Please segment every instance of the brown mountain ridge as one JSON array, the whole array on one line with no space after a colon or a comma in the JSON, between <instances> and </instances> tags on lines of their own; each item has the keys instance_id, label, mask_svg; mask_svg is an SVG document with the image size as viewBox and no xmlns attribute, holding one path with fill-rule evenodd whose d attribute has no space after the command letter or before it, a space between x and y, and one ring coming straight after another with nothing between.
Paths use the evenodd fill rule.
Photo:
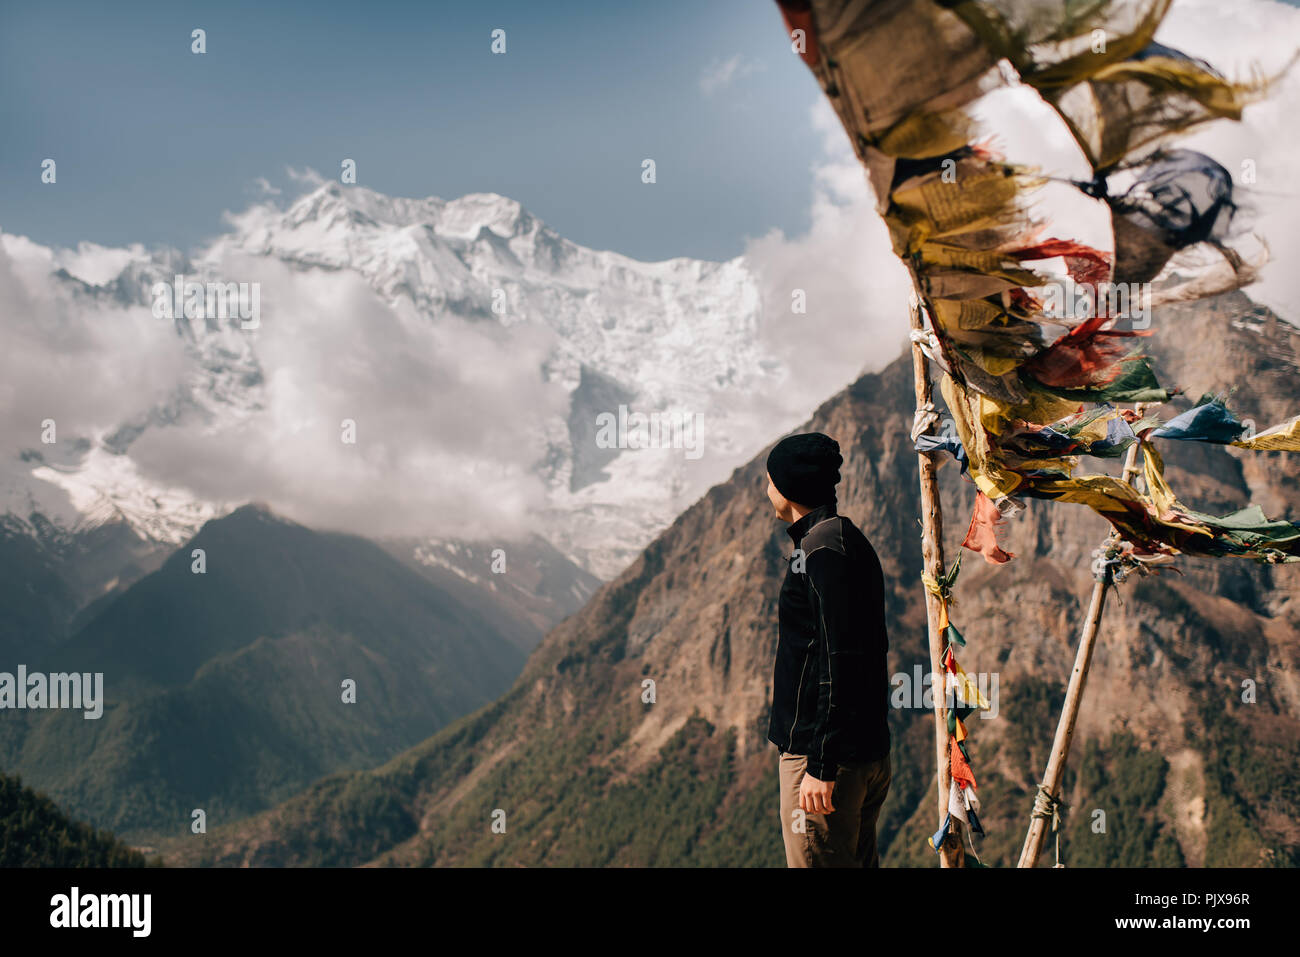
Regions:
<instances>
[{"instance_id":1,"label":"brown mountain ridge","mask_svg":"<svg viewBox=\"0 0 1300 957\"><path fill-rule=\"evenodd\" d=\"M273 810L162 847L172 865L781 866L774 747L765 741L778 587L789 542L764 499L764 452L697 501L577 613L550 632L506 695L375 770L329 776ZM1300 568L1180 557L1180 575L1128 580L1107 608L1067 775L1063 857L1068 866L1300 865L1300 829L1293 812L1300 794L1300 682L1295 665ZM998 568L966 555L953 617L965 635L964 668L998 675L998 717L971 721L970 748L988 835L974 845L985 865L1013 866L1053 733L1091 580L1090 556L1108 529L1102 520L1078 506L1033 502L1002 536L1016 561ZM880 372L866 375L820 407L805 426L837 437L845 455L839 507L872 539L884 566L889 597L890 671L907 674L926 662L916 458L908 435L913 413L910 358L905 353ZM1204 393L1236 388L1229 405L1264 428L1300 410L1296 329L1239 293L1158 311L1148 346L1163 382L1180 384L1187 394L1158 412L1167 419ZM1254 500L1272 516L1296 519L1300 504L1296 470L1288 456L1166 441L1168 476L1181 499L1196 509L1225 511ZM894 782L880 822L884 865L936 866L925 838L936 827L931 715L920 709L892 711ZM973 489L949 462L940 472L949 559L955 555L973 505ZM1083 466L1117 473L1119 463L1086 459ZM1257 702L1242 703L1243 681L1255 682ZM647 678L654 682L654 703L643 701Z\"/></svg>"}]
</instances>

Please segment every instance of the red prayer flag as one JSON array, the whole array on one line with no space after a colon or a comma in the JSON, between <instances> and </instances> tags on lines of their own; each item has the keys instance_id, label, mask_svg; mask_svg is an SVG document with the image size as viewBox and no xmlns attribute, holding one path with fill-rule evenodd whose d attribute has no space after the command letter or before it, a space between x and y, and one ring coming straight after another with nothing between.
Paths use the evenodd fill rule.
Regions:
<instances>
[{"instance_id":1,"label":"red prayer flag","mask_svg":"<svg viewBox=\"0 0 1300 957\"><path fill-rule=\"evenodd\" d=\"M969 764L961 750L955 737L950 739L950 776L962 788L969 787L975 790L976 782Z\"/></svg>"},{"instance_id":2,"label":"red prayer flag","mask_svg":"<svg viewBox=\"0 0 1300 957\"><path fill-rule=\"evenodd\" d=\"M1006 552L998 545L997 534L1002 518L996 506L981 490L977 495L976 501L967 535L962 545L983 555L986 561L992 564L1004 564L1014 557L1013 553Z\"/></svg>"}]
</instances>

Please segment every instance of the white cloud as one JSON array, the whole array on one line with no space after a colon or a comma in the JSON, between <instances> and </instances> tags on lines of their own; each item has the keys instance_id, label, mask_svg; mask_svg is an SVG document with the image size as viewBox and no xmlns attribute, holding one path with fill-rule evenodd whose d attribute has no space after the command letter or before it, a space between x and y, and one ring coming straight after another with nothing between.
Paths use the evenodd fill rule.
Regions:
<instances>
[{"instance_id":1,"label":"white cloud","mask_svg":"<svg viewBox=\"0 0 1300 957\"><path fill-rule=\"evenodd\" d=\"M740 53L725 59L716 59L706 66L701 75L699 82L702 92L707 96L711 96L729 86L736 81L762 69L762 64L754 61L746 60Z\"/></svg>"},{"instance_id":2,"label":"white cloud","mask_svg":"<svg viewBox=\"0 0 1300 957\"><path fill-rule=\"evenodd\" d=\"M49 271L67 261L84 277L104 275L119 263L122 251L82 244L75 253L54 253L18 237L0 234L0 342L0 431L8 457L24 449L35 449L59 459L75 439L96 439L139 412L166 399L178 385L186 367L182 344L171 323L154 318L147 306L123 307L98 303L49 282ZM42 421L55 420L57 443L49 447L41 444Z\"/></svg>"},{"instance_id":3,"label":"white cloud","mask_svg":"<svg viewBox=\"0 0 1300 957\"><path fill-rule=\"evenodd\" d=\"M520 528L545 502L545 487L535 468L547 452L538 421L564 413L569 398L560 386L543 382L541 367L554 342L541 327L477 323L446 315L431 323L406 303L390 306L359 277L348 272L294 271L275 260L242 257L220 263L220 274L262 283L263 317L256 335L257 354L266 376L257 413L213 429L153 428L131 445L130 454L150 480L185 486L206 499L235 501L266 500L289 517L317 527L342 528L374 535L410 534L417 530L441 534L484 534ZM343 443L341 423L347 418L356 422L356 444Z\"/></svg>"},{"instance_id":4,"label":"white cloud","mask_svg":"<svg viewBox=\"0 0 1300 957\"><path fill-rule=\"evenodd\" d=\"M325 177L312 167L305 167L301 169L290 166L286 166L286 175L294 182L308 189L313 189L326 182Z\"/></svg>"},{"instance_id":5,"label":"white cloud","mask_svg":"<svg viewBox=\"0 0 1300 957\"><path fill-rule=\"evenodd\" d=\"M254 181L252 190L256 196L275 196L280 195L282 191L278 188L273 186L265 177L257 177Z\"/></svg>"},{"instance_id":6,"label":"white cloud","mask_svg":"<svg viewBox=\"0 0 1300 957\"><path fill-rule=\"evenodd\" d=\"M791 238L778 229L748 243L745 253L760 280L764 304L763 337L790 364L792 375L788 388L776 400L787 409L804 414L865 371L877 371L899 356L907 337L909 279L905 268L893 253L884 222L877 213L865 175L834 112L822 97L813 106L811 124L822 139L823 157L813 169L810 226L805 234ZM806 295L806 314L795 313L791 305L797 289Z\"/></svg>"}]
</instances>

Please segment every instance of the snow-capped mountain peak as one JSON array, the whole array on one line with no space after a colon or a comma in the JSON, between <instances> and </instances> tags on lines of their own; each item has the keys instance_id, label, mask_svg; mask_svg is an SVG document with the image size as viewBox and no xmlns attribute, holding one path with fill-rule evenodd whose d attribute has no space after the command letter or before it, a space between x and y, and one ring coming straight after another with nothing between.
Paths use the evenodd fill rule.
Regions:
<instances>
[{"instance_id":1,"label":"snow-capped mountain peak","mask_svg":"<svg viewBox=\"0 0 1300 957\"><path fill-rule=\"evenodd\" d=\"M178 317L173 321L190 359L188 368L164 404L141 409L96 440L103 446L78 465L30 470L30 480L63 490L78 513L119 516L145 535L170 540L219 507L199 495L184 503L183 482L136 472L130 449L140 436L178 429L218 437L243 429L248 436L285 435L260 449L255 467L273 467L320 412L307 376L330 375L323 367L346 353L359 404L383 393L392 370L366 367L354 344L332 347L321 336L349 336L350 314L312 323L313 341L297 338L304 310L291 308L304 293L292 276L353 276L371 289L402 347L401 362L429 368L415 379L437 389L436 373L450 380L451 396L395 397L383 403L467 401L461 379L486 376L490 390L506 387L490 378L493 364L508 368L544 343L533 372L542 388L563 402L528 400L524 408L483 398L475 405L476 431L493 456L519 460L481 462L488 475L529 474L548 504L526 510L534 524L520 532L540 534L599 576L610 576L683 508L788 423L770 421L752 399L780 386L786 370L758 336L762 305L757 283L743 259L720 263L679 258L650 264L569 242L509 197L480 192L455 199L392 197L361 187L327 182L281 208L268 202L227 217L228 231L187 259L172 251L121 256L121 270L91 282L54 270L59 258L14 236L0 239L69 299L127 309L149 307L153 285L183 273L188 280L236 283L257 275L291 277L261 291L271 327L248 333L236 320ZM699 427L699 455L671 445L639 449L624 427L639 415ZM445 454L432 425L408 452L390 443L390 482L410 463ZM270 503L291 517L320 525L342 512L322 490L321 518L297 500ZM515 453L490 438L496 428L530 437ZM457 322L486 331L467 342L465 333L429 333ZM597 434L599 422L618 422L619 436L612 444ZM383 502L385 488L361 491ZM428 470L423 464L410 481L418 485ZM326 349L320 360L301 350ZM334 308L328 294L319 308Z\"/></svg>"}]
</instances>

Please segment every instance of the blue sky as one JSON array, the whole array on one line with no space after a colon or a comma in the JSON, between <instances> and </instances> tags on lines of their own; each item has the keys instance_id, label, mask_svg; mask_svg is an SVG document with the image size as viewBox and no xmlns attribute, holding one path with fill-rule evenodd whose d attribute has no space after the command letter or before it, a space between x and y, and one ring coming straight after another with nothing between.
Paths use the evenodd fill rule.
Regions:
<instances>
[{"instance_id":1,"label":"blue sky","mask_svg":"<svg viewBox=\"0 0 1300 957\"><path fill-rule=\"evenodd\" d=\"M48 244L166 244L188 249L222 230L221 211L242 209L255 199L258 177L293 194L286 166L337 176L344 157L356 160L359 184L393 195L453 197L480 190L508 194L574 242L653 260L679 255L723 260L742 253L746 239L778 226L790 235L808 228L811 167L822 150L809 118L820 91L790 47L772 0L634 3L522 2L213 3L87 2L0 3L0 229ZM57 184L41 184L39 167L46 156L57 160ZM191 54L191 30L206 29L207 54ZM507 53L492 55L490 33L506 29ZM641 183L641 161L656 160L658 183Z\"/></svg>"}]
</instances>

